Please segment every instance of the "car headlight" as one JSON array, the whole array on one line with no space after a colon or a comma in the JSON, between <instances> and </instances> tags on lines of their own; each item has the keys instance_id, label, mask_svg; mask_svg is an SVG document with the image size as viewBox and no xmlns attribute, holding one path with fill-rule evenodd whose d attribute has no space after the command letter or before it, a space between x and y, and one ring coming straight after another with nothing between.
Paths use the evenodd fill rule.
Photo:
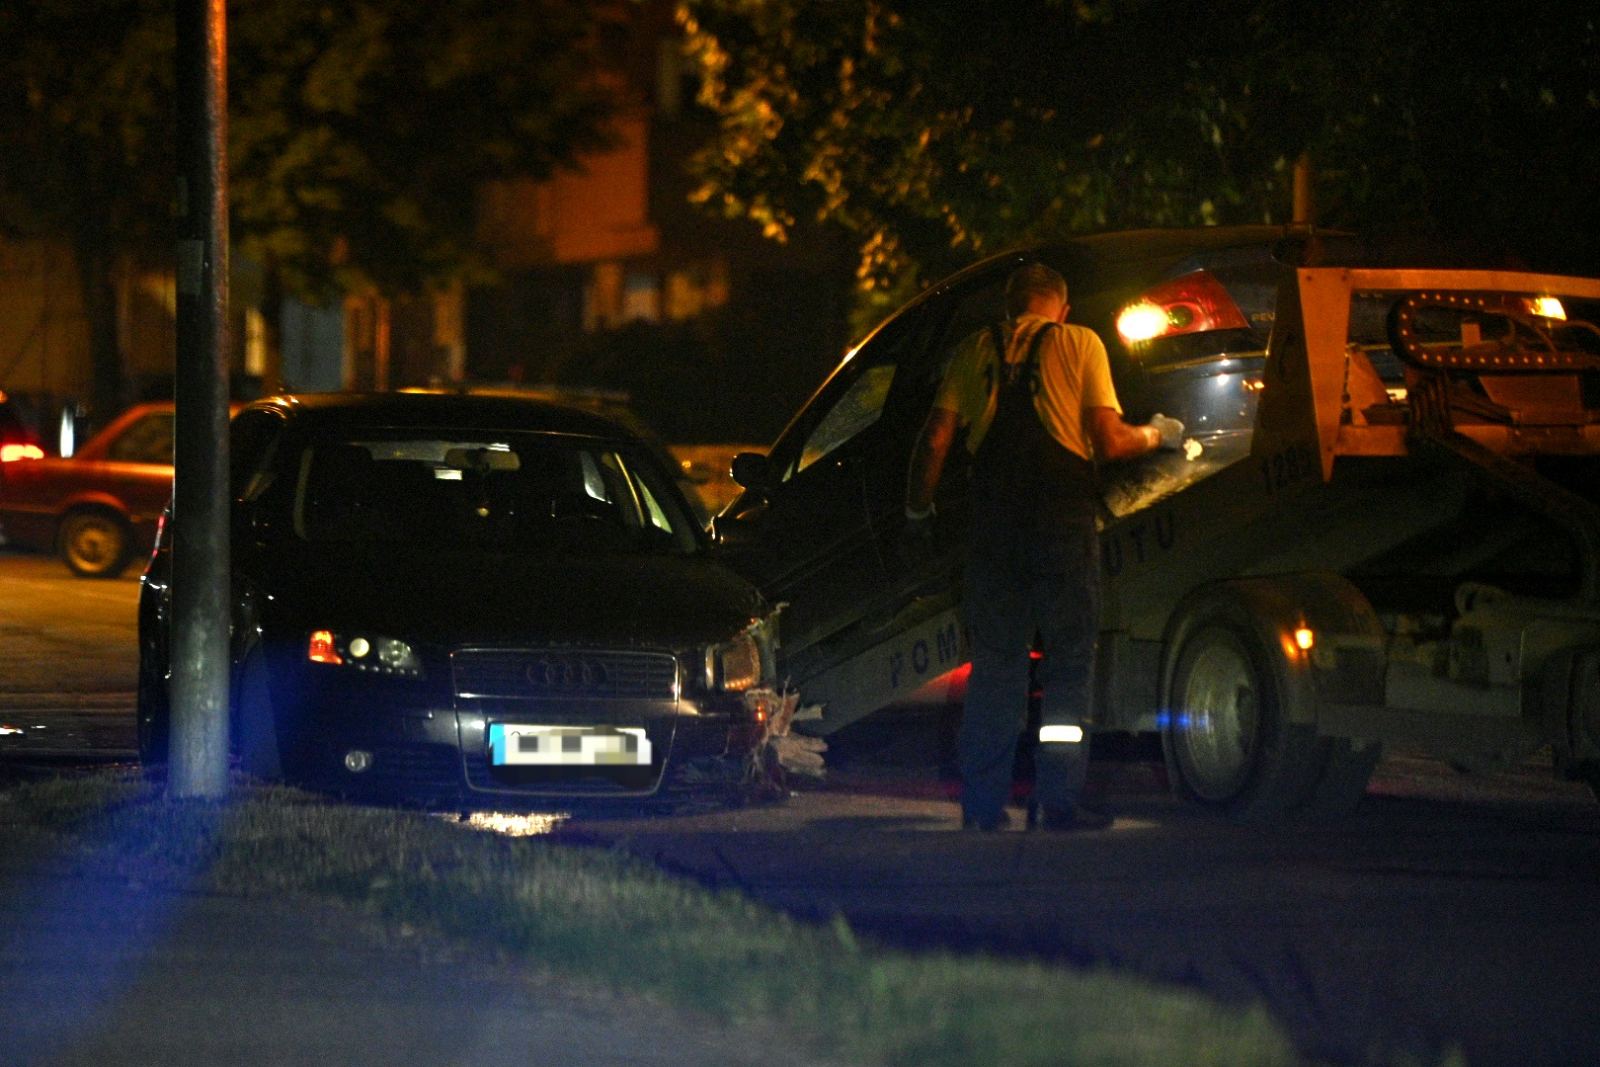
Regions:
<instances>
[{"instance_id":1,"label":"car headlight","mask_svg":"<svg viewBox=\"0 0 1600 1067\"><path fill-rule=\"evenodd\" d=\"M422 672L420 658L408 643L391 637L357 632L339 633L328 630L311 631L308 643L307 659L317 663L345 666L374 673L419 678Z\"/></svg>"},{"instance_id":2,"label":"car headlight","mask_svg":"<svg viewBox=\"0 0 1600 1067\"><path fill-rule=\"evenodd\" d=\"M760 647L753 633L746 631L728 642L710 647L706 650L705 660L706 684L708 688L741 693L761 683L762 677L762 657Z\"/></svg>"}]
</instances>

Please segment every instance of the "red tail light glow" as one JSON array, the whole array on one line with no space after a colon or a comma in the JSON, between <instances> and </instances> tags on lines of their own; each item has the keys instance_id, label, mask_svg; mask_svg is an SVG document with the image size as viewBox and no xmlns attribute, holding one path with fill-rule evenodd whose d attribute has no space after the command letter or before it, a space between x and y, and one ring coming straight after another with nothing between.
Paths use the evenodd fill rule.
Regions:
<instances>
[{"instance_id":1,"label":"red tail light glow","mask_svg":"<svg viewBox=\"0 0 1600 1067\"><path fill-rule=\"evenodd\" d=\"M1214 276L1202 269L1153 287L1119 312L1116 325L1119 334L1127 344L1136 345L1165 337L1218 330L1248 328L1248 323L1228 292Z\"/></svg>"},{"instance_id":2,"label":"red tail light glow","mask_svg":"<svg viewBox=\"0 0 1600 1067\"><path fill-rule=\"evenodd\" d=\"M335 647L334 636L331 631L323 630L312 631L310 636L308 650L308 658L313 662L338 665L344 662Z\"/></svg>"},{"instance_id":3,"label":"red tail light glow","mask_svg":"<svg viewBox=\"0 0 1600 1067\"><path fill-rule=\"evenodd\" d=\"M29 443L9 443L0 446L0 462L10 462L29 459L43 459L45 454L39 446Z\"/></svg>"},{"instance_id":4,"label":"red tail light glow","mask_svg":"<svg viewBox=\"0 0 1600 1067\"><path fill-rule=\"evenodd\" d=\"M150 562L154 561L160 553L165 541L169 516L168 510L162 510L157 519L155 534L151 549Z\"/></svg>"}]
</instances>

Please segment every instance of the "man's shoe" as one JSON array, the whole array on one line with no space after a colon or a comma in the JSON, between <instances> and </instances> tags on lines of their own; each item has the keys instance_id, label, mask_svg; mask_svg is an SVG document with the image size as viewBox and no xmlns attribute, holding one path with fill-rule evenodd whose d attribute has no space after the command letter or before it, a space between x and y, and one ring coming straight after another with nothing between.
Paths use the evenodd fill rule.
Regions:
<instances>
[{"instance_id":1,"label":"man's shoe","mask_svg":"<svg viewBox=\"0 0 1600 1067\"><path fill-rule=\"evenodd\" d=\"M1030 830L1057 832L1080 830L1101 830L1109 828L1113 823L1113 816L1107 812L1075 802L1065 809L1044 809L1036 805L1030 806L1028 824Z\"/></svg>"},{"instance_id":2,"label":"man's shoe","mask_svg":"<svg viewBox=\"0 0 1600 1067\"><path fill-rule=\"evenodd\" d=\"M986 832L994 832L1006 829L1010 824L1010 816L1003 810L991 818L987 817L982 818L968 813L963 816L962 825L963 830Z\"/></svg>"}]
</instances>

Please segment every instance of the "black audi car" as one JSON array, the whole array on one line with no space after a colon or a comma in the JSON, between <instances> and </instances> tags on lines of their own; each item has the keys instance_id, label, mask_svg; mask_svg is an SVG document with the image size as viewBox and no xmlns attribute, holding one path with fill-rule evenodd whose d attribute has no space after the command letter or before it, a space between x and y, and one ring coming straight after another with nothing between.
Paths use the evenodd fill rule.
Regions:
<instances>
[{"instance_id":1,"label":"black audi car","mask_svg":"<svg viewBox=\"0 0 1600 1067\"><path fill-rule=\"evenodd\" d=\"M740 798L778 793L769 737L778 696L773 689L774 615L752 586L708 557L705 536L673 480L643 443L617 423L596 414L532 400L500 397L329 394L274 397L248 406L232 420L232 738L239 765L250 773L338 793L467 808L505 808L582 798L658 802L701 796ZM170 530L163 530L144 578L140 604L139 745L146 764L165 762L169 733Z\"/></svg>"}]
</instances>

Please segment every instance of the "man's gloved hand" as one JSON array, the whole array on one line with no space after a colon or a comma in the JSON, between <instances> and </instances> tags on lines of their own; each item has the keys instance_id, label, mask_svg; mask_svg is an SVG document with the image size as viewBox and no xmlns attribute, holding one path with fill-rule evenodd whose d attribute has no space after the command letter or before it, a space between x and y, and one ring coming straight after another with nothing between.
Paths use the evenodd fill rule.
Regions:
<instances>
[{"instance_id":1,"label":"man's gloved hand","mask_svg":"<svg viewBox=\"0 0 1600 1067\"><path fill-rule=\"evenodd\" d=\"M1148 425L1159 433L1160 437L1159 448L1166 450L1176 450L1181 448L1185 428L1183 423L1176 419L1157 413L1150 420Z\"/></svg>"}]
</instances>

